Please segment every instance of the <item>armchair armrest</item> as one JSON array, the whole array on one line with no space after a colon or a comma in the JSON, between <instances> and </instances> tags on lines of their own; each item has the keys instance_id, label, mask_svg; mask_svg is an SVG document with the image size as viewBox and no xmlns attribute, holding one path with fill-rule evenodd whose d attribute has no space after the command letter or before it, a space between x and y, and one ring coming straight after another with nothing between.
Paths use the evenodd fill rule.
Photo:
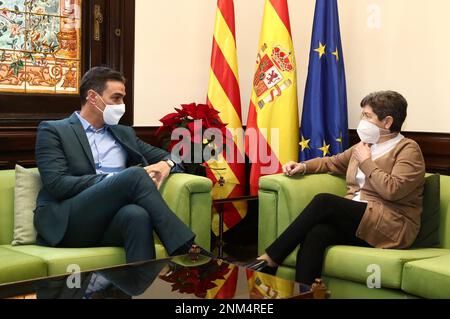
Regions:
<instances>
[{"instance_id":1,"label":"armchair armrest","mask_svg":"<svg viewBox=\"0 0 450 319\"><path fill-rule=\"evenodd\" d=\"M211 238L211 211L212 199L211 197L212 183L209 179L198 176L186 174L171 174L164 183L160 190L164 199L173 212L197 235L196 243L209 250Z\"/></svg>"},{"instance_id":2,"label":"armchair armrest","mask_svg":"<svg viewBox=\"0 0 450 319\"><path fill-rule=\"evenodd\" d=\"M258 253L262 254L265 250L290 224L310 202L316 194L325 193L335 194L340 196L344 196L346 192L346 183L345 178L326 174L315 174L312 175L289 177L282 175L276 175L261 177L259 185L259 208Z\"/></svg>"}]
</instances>

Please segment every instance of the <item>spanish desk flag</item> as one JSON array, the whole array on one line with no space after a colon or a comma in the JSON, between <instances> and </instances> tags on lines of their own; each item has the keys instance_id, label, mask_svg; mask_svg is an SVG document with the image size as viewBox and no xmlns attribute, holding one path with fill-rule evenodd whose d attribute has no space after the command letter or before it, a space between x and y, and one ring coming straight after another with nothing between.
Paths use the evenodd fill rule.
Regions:
<instances>
[{"instance_id":1,"label":"spanish desk flag","mask_svg":"<svg viewBox=\"0 0 450 319\"><path fill-rule=\"evenodd\" d=\"M291 33L290 23L287 0L266 0L258 53L256 71L254 76L252 96L250 104L246 135L246 152L252 164L250 180L250 186L252 194L257 194L259 178L264 175L280 173L283 165L289 161L298 159L299 121L298 114L297 81L295 57Z\"/></svg>"},{"instance_id":2,"label":"spanish desk flag","mask_svg":"<svg viewBox=\"0 0 450 319\"><path fill-rule=\"evenodd\" d=\"M250 299L283 299L288 298L293 296L295 292L295 286L294 282L278 277L262 273L257 272L247 269L246 271L248 287L250 296L249 295Z\"/></svg>"},{"instance_id":3,"label":"spanish desk flag","mask_svg":"<svg viewBox=\"0 0 450 319\"><path fill-rule=\"evenodd\" d=\"M218 160L212 160L208 162L208 176L213 182L213 199L225 199L231 197L245 196L246 186L244 140L243 138L242 117L237 58L234 7L233 0L218 0L216 19L213 41L210 76L207 102L211 107L220 112L219 116L223 122L228 124L227 129L228 139L226 139L226 145ZM247 206L246 202L235 202L224 205L224 231L228 230L241 221L246 216ZM214 232L218 234L218 215L214 214L212 226Z\"/></svg>"},{"instance_id":4,"label":"spanish desk flag","mask_svg":"<svg viewBox=\"0 0 450 319\"><path fill-rule=\"evenodd\" d=\"M317 0L316 5L311 47L309 69L304 101L301 129L301 141L300 160L303 161L318 157L323 157L337 154L342 152L348 148L348 119L346 87L344 64L340 34L337 0Z\"/></svg>"}]
</instances>

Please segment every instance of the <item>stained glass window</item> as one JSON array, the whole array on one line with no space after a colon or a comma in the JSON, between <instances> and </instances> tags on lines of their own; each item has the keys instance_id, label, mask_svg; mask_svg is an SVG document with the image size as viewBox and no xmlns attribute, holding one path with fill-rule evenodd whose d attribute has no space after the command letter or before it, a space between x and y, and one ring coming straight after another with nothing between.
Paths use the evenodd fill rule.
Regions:
<instances>
[{"instance_id":1,"label":"stained glass window","mask_svg":"<svg viewBox=\"0 0 450 319\"><path fill-rule=\"evenodd\" d=\"M78 94L78 84L80 77L81 29L81 0L0 0L0 92L59 94Z\"/></svg>"}]
</instances>

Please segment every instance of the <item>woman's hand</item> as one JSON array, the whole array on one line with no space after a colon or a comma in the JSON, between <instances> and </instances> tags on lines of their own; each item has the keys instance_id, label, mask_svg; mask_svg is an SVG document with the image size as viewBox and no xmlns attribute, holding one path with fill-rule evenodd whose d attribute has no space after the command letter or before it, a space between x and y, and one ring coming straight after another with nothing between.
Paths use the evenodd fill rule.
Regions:
<instances>
[{"instance_id":1,"label":"woman's hand","mask_svg":"<svg viewBox=\"0 0 450 319\"><path fill-rule=\"evenodd\" d=\"M293 176L300 173L304 173L305 166L301 163L297 163L292 161L290 162L289 162L283 166L283 173L287 176Z\"/></svg>"},{"instance_id":2,"label":"woman's hand","mask_svg":"<svg viewBox=\"0 0 450 319\"><path fill-rule=\"evenodd\" d=\"M353 151L353 154L360 164L369 159L371 159L372 155L370 146L366 143L360 142L355 148Z\"/></svg>"}]
</instances>

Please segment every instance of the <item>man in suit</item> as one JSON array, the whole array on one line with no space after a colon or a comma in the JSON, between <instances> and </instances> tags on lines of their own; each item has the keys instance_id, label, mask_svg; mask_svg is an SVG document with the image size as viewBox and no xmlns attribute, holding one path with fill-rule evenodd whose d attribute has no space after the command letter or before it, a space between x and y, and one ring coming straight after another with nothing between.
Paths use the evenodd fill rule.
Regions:
<instances>
[{"instance_id":1,"label":"man in suit","mask_svg":"<svg viewBox=\"0 0 450 319\"><path fill-rule=\"evenodd\" d=\"M58 121L49 121L41 123L38 129L36 148L36 157L43 184L43 188L38 197L34 220L34 224L38 234L38 244L48 246L73 248L103 246L124 246L128 263L156 258L152 232L156 232L170 255L185 254L194 242L195 235L169 208L158 191L159 187L170 173L182 171L182 167L174 164L168 152L147 144L138 138L132 128L118 124L125 111L125 79L120 73L104 67L96 67L87 72L82 79L80 88L81 104L81 112L76 112L69 118Z\"/></svg>"}]
</instances>

